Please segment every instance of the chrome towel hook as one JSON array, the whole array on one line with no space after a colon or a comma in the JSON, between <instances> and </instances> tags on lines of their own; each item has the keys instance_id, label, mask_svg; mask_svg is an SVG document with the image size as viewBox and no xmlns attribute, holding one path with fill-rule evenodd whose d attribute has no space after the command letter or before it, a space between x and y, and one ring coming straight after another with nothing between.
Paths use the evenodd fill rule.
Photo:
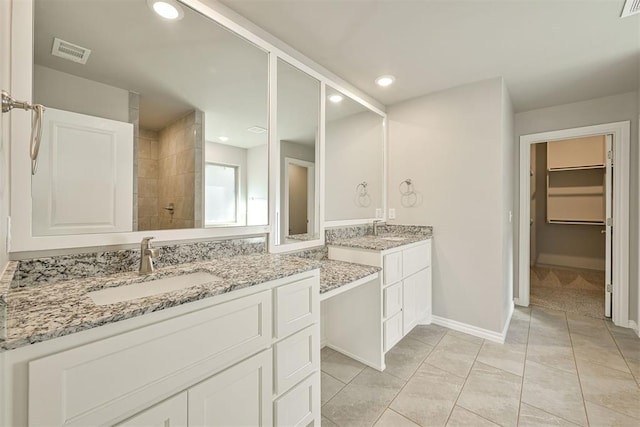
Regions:
<instances>
[{"instance_id":1,"label":"chrome towel hook","mask_svg":"<svg viewBox=\"0 0 640 427\"><path fill-rule=\"evenodd\" d=\"M32 121L30 141L30 157L32 162L31 167L32 175L35 175L37 167L37 161L42 135L42 120L45 108L40 104L32 104L26 101L17 101L5 91L1 90L1 99L2 113L6 113L15 108L27 111L32 110Z\"/></svg>"}]
</instances>

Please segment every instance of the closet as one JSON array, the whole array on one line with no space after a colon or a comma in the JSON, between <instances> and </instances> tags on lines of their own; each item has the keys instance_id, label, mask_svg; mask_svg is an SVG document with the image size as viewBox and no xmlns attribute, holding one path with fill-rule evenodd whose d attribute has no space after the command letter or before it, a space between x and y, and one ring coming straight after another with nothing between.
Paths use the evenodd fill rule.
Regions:
<instances>
[{"instance_id":1,"label":"closet","mask_svg":"<svg viewBox=\"0 0 640 427\"><path fill-rule=\"evenodd\" d=\"M606 143L605 136L594 136L585 138L557 141L546 144L547 158L547 170L546 213L547 223L604 225L606 213L605 173L606 169Z\"/></svg>"}]
</instances>

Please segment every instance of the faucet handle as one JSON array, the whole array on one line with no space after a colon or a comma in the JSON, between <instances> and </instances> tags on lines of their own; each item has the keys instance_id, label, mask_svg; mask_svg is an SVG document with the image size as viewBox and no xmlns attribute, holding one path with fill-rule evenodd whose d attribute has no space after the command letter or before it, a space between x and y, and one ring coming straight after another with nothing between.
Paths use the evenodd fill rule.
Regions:
<instances>
[{"instance_id":1,"label":"faucet handle","mask_svg":"<svg viewBox=\"0 0 640 427\"><path fill-rule=\"evenodd\" d=\"M141 245L145 246L150 247L150 241L156 238L152 236L153 237L144 237L141 242Z\"/></svg>"}]
</instances>

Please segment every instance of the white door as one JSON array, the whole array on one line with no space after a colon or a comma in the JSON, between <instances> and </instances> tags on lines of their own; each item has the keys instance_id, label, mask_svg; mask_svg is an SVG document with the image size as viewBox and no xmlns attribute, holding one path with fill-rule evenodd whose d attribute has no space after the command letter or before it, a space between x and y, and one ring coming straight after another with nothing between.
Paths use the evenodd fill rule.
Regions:
<instances>
[{"instance_id":1,"label":"white door","mask_svg":"<svg viewBox=\"0 0 640 427\"><path fill-rule=\"evenodd\" d=\"M266 350L210 378L188 390L188 411L189 427L220 427L249 426L258 427L272 425L272 371L272 359L271 350Z\"/></svg>"},{"instance_id":2,"label":"white door","mask_svg":"<svg viewBox=\"0 0 640 427\"><path fill-rule=\"evenodd\" d=\"M612 313L612 287L613 283L612 270L612 259L613 255L612 248L612 220L613 216L612 207L612 203L613 187L612 183L613 171L613 150L612 135L606 135L606 151L605 188L605 216L606 220L605 231L606 236L605 253L605 317L611 317Z\"/></svg>"},{"instance_id":3,"label":"white door","mask_svg":"<svg viewBox=\"0 0 640 427\"><path fill-rule=\"evenodd\" d=\"M187 392L183 392L160 403L140 413L117 425L117 427L187 427Z\"/></svg>"},{"instance_id":4,"label":"white door","mask_svg":"<svg viewBox=\"0 0 640 427\"><path fill-rule=\"evenodd\" d=\"M81 234L132 231L133 217L133 128L132 124L50 108L46 108L43 123L43 135L38 161L38 169L32 180L33 216L33 236Z\"/></svg>"}]
</instances>

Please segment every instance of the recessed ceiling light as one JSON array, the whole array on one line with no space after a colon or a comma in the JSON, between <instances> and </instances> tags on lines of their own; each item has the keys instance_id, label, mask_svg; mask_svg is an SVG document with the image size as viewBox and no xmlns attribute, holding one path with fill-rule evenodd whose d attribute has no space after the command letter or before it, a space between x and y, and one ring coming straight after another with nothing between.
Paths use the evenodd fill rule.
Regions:
<instances>
[{"instance_id":1,"label":"recessed ceiling light","mask_svg":"<svg viewBox=\"0 0 640 427\"><path fill-rule=\"evenodd\" d=\"M390 75L385 75L377 78L375 81L376 84L382 87L386 87L390 85L395 82L395 77Z\"/></svg>"},{"instance_id":2,"label":"recessed ceiling light","mask_svg":"<svg viewBox=\"0 0 640 427\"><path fill-rule=\"evenodd\" d=\"M338 94L333 94L328 97L329 101L333 103L339 103L343 100L343 96L342 96Z\"/></svg>"},{"instance_id":3,"label":"recessed ceiling light","mask_svg":"<svg viewBox=\"0 0 640 427\"><path fill-rule=\"evenodd\" d=\"M176 1L172 0L147 0L148 6L157 14L161 17L168 20L179 20L184 16L184 12L180 6Z\"/></svg>"},{"instance_id":4,"label":"recessed ceiling light","mask_svg":"<svg viewBox=\"0 0 640 427\"><path fill-rule=\"evenodd\" d=\"M257 126L254 126L247 128L247 131L258 134L261 134L267 132L267 129L256 125Z\"/></svg>"},{"instance_id":5,"label":"recessed ceiling light","mask_svg":"<svg viewBox=\"0 0 640 427\"><path fill-rule=\"evenodd\" d=\"M221 142L225 142L229 140L229 137L223 136L219 136L218 138Z\"/></svg>"}]
</instances>

